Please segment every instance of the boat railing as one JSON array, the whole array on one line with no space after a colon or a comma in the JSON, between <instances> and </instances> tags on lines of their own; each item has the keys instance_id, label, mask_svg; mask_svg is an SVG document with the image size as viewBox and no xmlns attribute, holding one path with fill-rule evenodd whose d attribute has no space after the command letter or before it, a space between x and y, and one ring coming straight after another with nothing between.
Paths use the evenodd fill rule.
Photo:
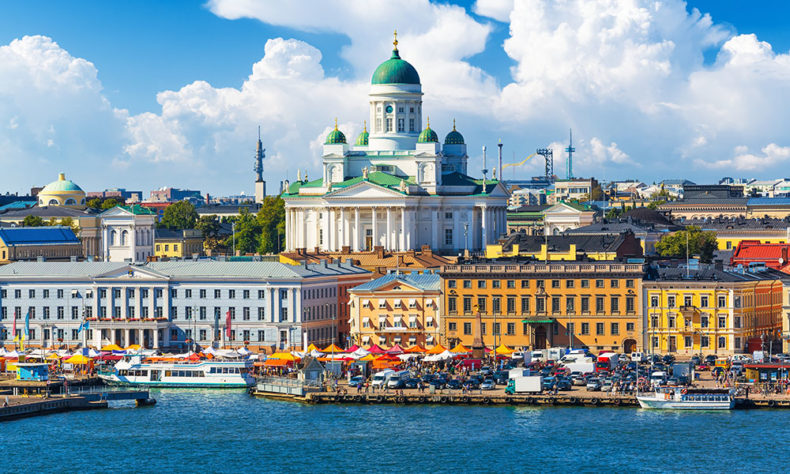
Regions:
<instances>
[{"instance_id":1,"label":"boat railing","mask_svg":"<svg viewBox=\"0 0 790 474\"><path fill-rule=\"evenodd\" d=\"M321 389L321 385L320 381L300 380L301 379L283 377L267 376L259 377L255 381L260 384L278 385L276 386L286 387L301 388L310 390L314 389L319 390Z\"/></svg>"}]
</instances>

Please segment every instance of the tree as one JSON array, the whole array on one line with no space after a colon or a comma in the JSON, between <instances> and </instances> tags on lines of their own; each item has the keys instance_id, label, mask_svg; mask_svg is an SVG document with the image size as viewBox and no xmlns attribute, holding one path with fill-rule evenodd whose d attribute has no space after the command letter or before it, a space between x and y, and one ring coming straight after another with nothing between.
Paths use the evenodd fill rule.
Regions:
<instances>
[{"instance_id":1,"label":"tree","mask_svg":"<svg viewBox=\"0 0 790 474\"><path fill-rule=\"evenodd\" d=\"M25 227L37 227L44 226L45 224L42 218L38 216L29 215L24 218L21 224Z\"/></svg>"},{"instance_id":2,"label":"tree","mask_svg":"<svg viewBox=\"0 0 790 474\"><path fill-rule=\"evenodd\" d=\"M162 219L158 226L162 228L168 228L181 230L194 228L198 217L194 205L187 201L179 201L167 207L164 212Z\"/></svg>"},{"instance_id":3,"label":"tree","mask_svg":"<svg viewBox=\"0 0 790 474\"><path fill-rule=\"evenodd\" d=\"M107 210L117 206L123 204L123 201L118 201L117 199L113 198L109 198L102 201L100 209L103 210Z\"/></svg>"},{"instance_id":4,"label":"tree","mask_svg":"<svg viewBox=\"0 0 790 474\"><path fill-rule=\"evenodd\" d=\"M668 257L685 257L687 253L687 241L688 243L688 255L699 255L702 261L706 263L711 263L714 251L718 248L716 237L716 233L711 231L702 231L700 227L694 226L688 226L686 230L680 231L664 236L656 245L656 250L661 256Z\"/></svg>"},{"instance_id":5,"label":"tree","mask_svg":"<svg viewBox=\"0 0 790 474\"><path fill-rule=\"evenodd\" d=\"M261 228L260 240L258 248L258 252L262 254L270 254L279 253L285 245L285 204L283 199L278 196L267 196L264 201L257 215L257 221Z\"/></svg>"},{"instance_id":6,"label":"tree","mask_svg":"<svg viewBox=\"0 0 790 474\"><path fill-rule=\"evenodd\" d=\"M600 185L596 185L591 191L589 196L591 201L600 201L604 199L604 193L601 186Z\"/></svg>"},{"instance_id":7,"label":"tree","mask_svg":"<svg viewBox=\"0 0 790 474\"><path fill-rule=\"evenodd\" d=\"M211 215L209 216L200 216L196 222L194 228L201 231L204 239L211 238L216 238L220 230L220 221L216 215Z\"/></svg>"},{"instance_id":8,"label":"tree","mask_svg":"<svg viewBox=\"0 0 790 474\"><path fill-rule=\"evenodd\" d=\"M245 207L236 220L235 231L235 249L244 253L252 253L256 251L259 245L260 239L261 228L255 216L251 214ZM226 244L228 248L232 248L234 237L233 235L226 240Z\"/></svg>"},{"instance_id":9,"label":"tree","mask_svg":"<svg viewBox=\"0 0 790 474\"><path fill-rule=\"evenodd\" d=\"M102 202L102 198L93 198L89 200L86 202L87 207L98 210L101 209Z\"/></svg>"}]
</instances>

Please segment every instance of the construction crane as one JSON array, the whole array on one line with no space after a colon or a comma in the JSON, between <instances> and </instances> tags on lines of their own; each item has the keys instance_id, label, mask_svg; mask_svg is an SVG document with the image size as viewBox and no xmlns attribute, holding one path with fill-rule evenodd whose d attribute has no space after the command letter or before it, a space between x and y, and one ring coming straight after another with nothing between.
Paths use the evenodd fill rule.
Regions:
<instances>
[{"instance_id":1,"label":"construction crane","mask_svg":"<svg viewBox=\"0 0 790 474\"><path fill-rule=\"evenodd\" d=\"M504 176L503 172L505 168L516 166L520 166L524 164L529 160L536 155L538 154L536 153L532 153L523 160L517 163L510 163L502 165L502 170L500 170L500 176Z\"/></svg>"}]
</instances>

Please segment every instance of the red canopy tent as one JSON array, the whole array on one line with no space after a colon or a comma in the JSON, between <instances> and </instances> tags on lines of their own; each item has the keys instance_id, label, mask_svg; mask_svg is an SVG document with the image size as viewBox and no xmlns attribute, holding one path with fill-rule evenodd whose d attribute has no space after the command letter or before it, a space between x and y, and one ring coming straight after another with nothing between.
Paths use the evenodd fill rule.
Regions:
<instances>
[{"instance_id":1,"label":"red canopy tent","mask_svg":"<svg viewBox=\"0 0 790 474\"><path fill-rule=\"evenodd\" d=\"M122 356L118 355L106 354L102 354L94 358L94 360L99 361L104 361L113 362L118 361L122 359Z\"/></svg>"},{"instance_id":2,"label":"red canopy tent","mask_svg":"<svg viewBox=\"0 0 790 474\"><path fill-rule=\"evenodd\" d=\"M384 354L388 352L379 346L375 344L368 349L367 348L368 352L375 354Z\"/></svg>"},{"instance_id":3,"label":"red canopy tent","mask_svg":"<svg viewBox=\"0 0 790 474\"><path fill-rule=\"evenodd\" d=\"M392 354L385 354L381 356L376 358L377 361L396 361L400 362L401 360L396 356Z\"/></svg>"},{"instance_id":4,"label":"red canopy tent","mask_svg":"<svg viewBox=\"0 0 790 474\"><path fill-rule=\"evenodd\" d=\"M405 350L398 344L396 344L388 350L387 351L388 354L401 354L405 353Z\"/></svg>"},{"instance_id":5,"label":"red canopy tent","mask_svg":"<svg viewBox=\"0 0 790 474\"><path fill-rule=\"evenodd\" d=\"M358 345L354 344L345 351L345 352L350 353L354 352L360 348Z\"/></svg>"}]
</instances>

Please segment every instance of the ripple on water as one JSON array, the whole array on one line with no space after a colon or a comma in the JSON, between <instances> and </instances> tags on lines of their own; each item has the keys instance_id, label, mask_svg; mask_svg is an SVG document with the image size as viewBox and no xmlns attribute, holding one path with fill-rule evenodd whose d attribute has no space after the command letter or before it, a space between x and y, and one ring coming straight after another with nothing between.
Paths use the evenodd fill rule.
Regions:
<instances>
[{"instance_id":1,"label":"ripple on water","mask_svg":"<svg viewBox=\"0 0 790 474\"><path fill-rule=\"evenodd\" d=\"M623 472L680 472L785 471L783 444L790 434L790 412L775 410L734 411L721 413L661 412L625 408L436 406L340 405L310 405L255 399L240 391L182 390L152 390L158 405L148 408L123 407L97 411L68 413L6 422L0 428L0 443L6 455L0 457L1 472L58 472L107 468L147 472L237 472L244 471L297 472L346 472L356 470L383 472ZM771 454L764 449L747 449L753 439L764 439L768 432L778 452ZM24 456L9 455L8 446Z\"/></svg>"}]
</instances>

